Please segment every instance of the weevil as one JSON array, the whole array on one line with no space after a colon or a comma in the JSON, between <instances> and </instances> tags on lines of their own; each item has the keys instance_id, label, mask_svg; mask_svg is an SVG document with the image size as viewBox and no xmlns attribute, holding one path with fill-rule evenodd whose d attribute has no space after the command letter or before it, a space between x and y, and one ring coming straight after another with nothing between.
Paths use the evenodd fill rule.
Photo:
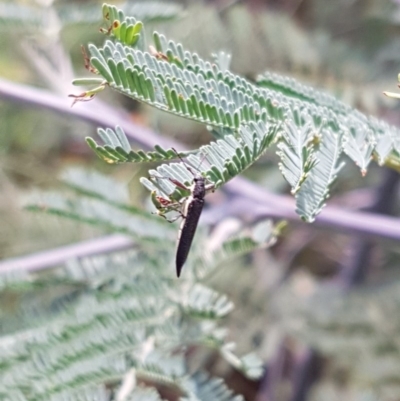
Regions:
<instances>
[{"instance_id":1,"label":"weevil","mask_svg":"<svg viewBox=\"0 0 400 401\"><path fill-rule=\"evenodd\" d=\"M190 195L181 203L173 202L157 196L156 200L159 204L159 214L165 217L165 212L171 210L178 211L179 215L178 218L182 216L182 222L180 227L177 241L176 260L176 269L177 277L180 277L183 266L187 259L193 240L204 205L206 193L214 190L215 186L213 183L206 185L206 178L198 172L195 174L175 149L173 149L186 168L194 176L192 185L188 188L182 183L172 178L168 178L173 184L182 189L190 191ZM180 210L178 210L177 205L180 205Z\"/></svg>"}]
</instances>

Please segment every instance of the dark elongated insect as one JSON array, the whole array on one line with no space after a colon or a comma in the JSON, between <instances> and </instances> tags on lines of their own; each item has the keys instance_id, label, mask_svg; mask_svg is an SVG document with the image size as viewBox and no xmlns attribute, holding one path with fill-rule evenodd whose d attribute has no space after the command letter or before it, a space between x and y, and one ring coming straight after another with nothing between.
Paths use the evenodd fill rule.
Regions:
<instances>
[{"instance_id":1,"label":"dark elongated insect","mask_svg":"<svg viewBox=\"0 0 400 401\"><path fill-rule=\"evenodd\" d=\"M182 268L187 259L195 233L197 228L198 222L204 206L204 199L206 194L205 179L202 175L196 175L194 178L192 187L190 188L191 194L185 202L182 214L183 219L181 225L178 236L177 250L176 255L176 269L177 277L180 277Z\"/></svg>"},{"instance_id":2,"label":"dark elongated insect","mask_svg":"<svg viewBox=\"0 0 400 401\"><path fill-rule=\"evenodd\" d=\"M192 186L188 188L183 184L175 179L169 178L170 181L178 187L190 191L190 195L183 203L179 213L182 221L178 235L176 257L176 269L177 277L180 277L183 266L187 259L193 240L204 205L205 196L207 192L214 189L214 184L206 185L206 178L198 173L194 173L191 169L180 156L178 152L174 149L175 152L186 168L194 177ZM176 203L174 203L162 198L158 198L157 200L161 207L161 211L159 214L165 217L164 214L165 209L171 209L176 211Z\"/></svg>"}]
</instances>

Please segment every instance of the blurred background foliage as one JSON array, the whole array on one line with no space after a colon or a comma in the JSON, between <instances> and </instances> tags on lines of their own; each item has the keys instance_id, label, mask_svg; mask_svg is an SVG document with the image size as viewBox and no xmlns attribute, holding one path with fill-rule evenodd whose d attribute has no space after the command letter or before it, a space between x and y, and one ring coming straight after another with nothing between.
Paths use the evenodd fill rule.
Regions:
<instances>
[{"instance_id":1,"label":"blurred background foliage","mask_svg":"<svg viewBox=\"0 0 400 401\"><path fill-rule=\"evenodd\" d=\"M302 224L289 227L274 249L259 250L219 271L212 280L213 286L228 295L236 307L228 322L231 337L238 343L238 353L256 350L266 363L266 375L257 383L249 382L211 353L203 353L197 362L215 374L224 376L230 386L250 400L332 400L367 401L400 399L400 343L398 311L399 299L399 246L395 242L358 239L349 235ZM22 206L36 191L52 189L67 190L58 179L65 169L75 166L98 170L129 188L129 204L142 207L147 201L137 180L146 171L131 165L109 166L99 161L86 146L83 137L96 133L94 125L47 110L13 102L2 96L3 79L48 90L65 97L76 90L69 85L73 77L86 75L79 45L103 40L97 29L101 26L100 2L84 1L34 1L0 1L0 258L5 259L105 235L112 230L22 210ZM231 70L252 80L266 71L287 75L331 93L365 113L373 115L400 126L399 103L382 96L382 90L394 91L400 63L400 3L394 0L282 0L214 1L185 0L142 5L138 1L130 5L146 23L146 35L156 29L207 59L221 49L232 54ZM397 174L371 167L368 177L361 178L357 169L349 163L339 179L330 202L337 206L398 215ZM208 142L211 137L204 126L153 110L109 91L100 95L101 100L129 113L132 122L152 129L192 147ZM277 157L270 153L247 173L248 177L275 192L285 193L289 190L277 170ZM39 286L26 293L38 309L46 310L55 294ZM9 319L18 302L15 293L1 293L0 319ZM77 289L68 287L61 290L72 295ZM379 209L379 201L385 198L389 203ZM24 327L13 322L15 330Z\"/></svg>"}]
</instances>

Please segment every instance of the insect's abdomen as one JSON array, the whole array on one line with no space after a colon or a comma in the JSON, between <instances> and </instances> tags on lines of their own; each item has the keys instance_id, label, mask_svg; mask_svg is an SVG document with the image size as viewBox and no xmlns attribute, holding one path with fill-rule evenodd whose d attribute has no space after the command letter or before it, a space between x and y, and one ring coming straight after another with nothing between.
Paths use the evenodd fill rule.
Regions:
<instances>
[{"instance_id":1,"label":"insect's abdomen","mask_svg":"<svg viewBox=\"0 0 400 401\"><path fill-rule=\"evenodd\" d=\"M186 213L186 217L183 222L178 240L178 243L176 257L176 268L177 276L179 277L181 273L182 268L188 256L189 251L196 231L197 226L204 204L204 199L198 199L194 198L189 205Z\"/></svg>"}]
</instances>

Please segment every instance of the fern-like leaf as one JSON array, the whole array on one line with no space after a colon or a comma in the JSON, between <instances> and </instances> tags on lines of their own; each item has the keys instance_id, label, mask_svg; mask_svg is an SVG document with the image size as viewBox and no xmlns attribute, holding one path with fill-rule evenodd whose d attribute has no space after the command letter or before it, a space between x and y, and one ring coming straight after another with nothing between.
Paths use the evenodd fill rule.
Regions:
<instances>
[{"instance_id":1,"label":"fern-like leaf","mask_svg":"<svg viewBox=\"0 0 400 401\"><path fill-rule=\"evenodd\" d=\"M229 135L208 145L202 146L199 150L199 156L191 154L186 158L193 168L197 168L213 185L214 189L219 187L242 172L258 159L272 143L279 130L279 126L260 121L258 124L250 123L241 127L237 139L234 135ZM189 185L193 182L193 175L183 163L174 163L169 165L163 165L154 170L149 171L150 175L150 180L146 178L141 179L142 184L150 190L159 192L161 196L178 200L189 194L174 184L174 181L178 181L182 184Z\"/></svg>"},{"instance_id":2,"label":"fern-like leaf","mask_svg":"<svg viewBox=\"0 0 400 401\"><path fill-rule=\"evenodd\" d=\"M183 304L184 310L189 316L198 317L205 319L212 319L224 317L233 309L233 305L226 296L220 294L204 286L198 284L191 289L191 290Z\"/></svg>"},{"instance_id":3,"label":"fern-like leaf","mask_svg":"<svg viewBox=\"0 0 400 401\"><path fill-rule=\"evenodd\" d=\"M15 31L26 30L30 28L41 29L46 28L49 21L46 12L45 8L35 7L20 3L3 3L0 4L0 29L15 30ZM121 10L124 14L131 15L135 15L137 20L146 21L156 21L169 20L178 16L182 11L182 7L178 4L174 3L151 1L140 1L138 2L127 2L121 5ZM72 4L56 4L52 9L65 27L73 24L83 24L97 23L101 22L101 17L98 4L93 3L91 4L82 4L78 7Z\"/></svg>"},{"instance_id":4,"label":"fern-like leaf","mask_svg":"<svg viewBox=\"0 0 400 401\"><path fill-rule=\"evenodd\" d=\"M0 334L0 398L27 401L50 400L86 401L96 397L101 400L111 395L104 388L117 388L129 370L134 369L137 381L165 385L189 399L225 401L238 399L221 383L207 378L188 377L182 346L205 346L217 350L233 366L252 378L261 373L261 363L251 356L236 357L231 344L225 344L226 330L218 326L219 319L226 316L232 308L232 303L223 295L198 282L197 272L201 270L202 259L195 256L188 263L188 273L183 280L171 280L172 272L169 262L175 241L163 235L158 242L161 225L153 228L144 222L136 224L149 226L147 238L137 234L134 248L125 255L96 256L88 259L70 261L65 269L58 272L54 282L79 285L83 288L74 302L62 303L50 319L36 321L36 315L32 314L33 323L24 325L25 329L8 336ZM118 210L125 211L125 220L135 220L137 212L122 204L126 194L118 190L110 196L104 189L96 191L95 186L100 183L107 188L110 183L95 174L84 175L73 169L63 177L69 188L89 200L110 207L110 215L113 219ZM253 249L256 242L249 234L239 239L232 239L219 245L224 251L219 253L218 261L224 263L224 257L242 254ZM32 278L22 276L4 280L3 287L6 291L13 287L15 293L23 292L24 288L46 290L39 282L25 283ZM125 395L129 398L141 393L138 386L133 386ZM78 201L73 206L78 220L81 209ZM207 271L216 266L211 255ZM0 315L0 325L5 322ZM111 401L120 401L115 396ZM199 235L195 242L202 240Z\"/></svg>"},{"instance_id":5,"label":"fern-like leaf","mask_svg":"<svg viewBox=\"0 0 400 401\"><path fill-rule=\"evenodd\" d=\"M127 204L128 196L125 188L105 177L93 172L84 172L78 169L69 169L63 175L63 182L71 191L70 196L61 195L60 193L52 192L37 194L28 200L26 208L31 211L40 212L44 211L51 214L98 226L109 231L127 233L136 238L156 237L159 232L159 239L174 235L173 227L162 223L158 218L140 209Z\"/></svg>"},{"instance_id":6,"label":"fern-like leaf","mask_svg":"<svg viewBox=\"0 0 400 401\"><path fill-rule=\"evenodd\" d=\"M99 128L98 133L104 143L103 147L97 143L91 138L87 136L86 140L88 144L101 159L110 164L128 162L143 162L166 161L178 158L175 150L171 149L163 149L160 145L155 145L153 152L145 152L141 150L137 151L132 150L124 132L121 128L117 126L115 131L109 128L105 129Z\"/></svg>"},{"instance_id":7,"label":"fern-like leaf","mask_svg":"<svg viewBox=\"0 0 400 401\"><path fill-rule=\"evenodd\" d=\"M282 132L282 141L278 144L279 150L278 154L281 158L280 169L283 175L290 185L292 194L296 194L299 189L306 178L308 173L313 167L317 161L315 155L313 143L313 139L316 134L310 121L302 121L303 116L299 115L299 111L295 110L293 114L296 115L287 121Z\"/></svg>"},{"instance_id":8,"label":"fern-like leaf","mask_svg":"<svg viewBox=\"0 0 400 401\"><path fill-rule=\"evenodd\" d=\"M129 395L128 397L123 400L125 401L162 401L161 397L155 389L143 387L136 387Z\"/></svg>"},{"instance_id":9,"label":"fern-like leaf","mask_svg":"<svg viewBox=\"0 0 400 401\"><path fill-rule=\"evenodd\" d=\"M394 152L399 152L398 130L392 127L385 127L373 118L369 118L330 96L289 79L272 74L265 74L254 84L228 70L228 56L221 54L216 57L216 64L211 64L155 31L153 35L154 46L148 51L108 41L101 47L89 46L91 64L107 82L109 86L128 96L175 115L207 124L217 141L199 149L205 160L199 171L217 188L252 164L268 146L279 138L280 169L291 186L293 195L300 194L297 198L297 210L305 212L301 218L311 222L315 216L314 211L321 209L329 191L329 187L321 188L323 184L330 185L333 180L324 178L316 179L315 174L330 165L336 165L341 153L335 148L317 151L318 141L324 142L323 136L333 134L344 141L344 150L365 174L372 155L382 164L395 157ZM90 145L100 157L109 162L171 160L174 156L173 151L158 148L153 152L133 152L112 130L101 130L105 146L98 146L92 139L87 139ZM142 178L142 182L150 191L174 204L189 193L175 186L174 181L189 185L194 178L181 163L160 167L155 171L150 171L150 179ZM306 192L313 203L307 210L304 204ZM191 155L191 165L199 166L200 160ZM321 162L321 168L315 168Z\"/></svg>"},{"instance_id":10,"label":"fern-like leaf","mask_svg":"<svg viewBox=\"0 0 400 401\"><path fill-rule=\"evenodd\" d=\"M363 176L367 173L367 168L369 164L372 159L372 153L375 146L375 142L371 131L369 131L367 126L359 126L350 128L349 133L346 137L346 141L344 147L344 151L349 157L355 161L356 164L360 169ZM381 152L380 153L382 156L382 147L380 147Z\"/></svg>"},{"instance_id":11,"label":"fern-like leaf","mask_svg":"<svg viewBox=\"0 0 400 401\"><path fill-rule=\"evenodd\" d=\"M203 373L197 373L186 385L187 395L180 400L183 401L208 401L212 400L225 401L244 401L243 397L239 395L235 396L232 391L227 388L222 379L214 379L210 378L207 374Z\"/></svg>"},{"instance_id":12,"label":"fern-like leaf","mask_svg":"<svg viewBox=\"0 0 400 401\"><path fill-rule=\"evenodd\" d=\"M329 188L335 179L337 174L344 165L344 163L338 163L339 158L343 148L343 138L335 133L328 127L323 130L323 138L319 150L316 156L319 161L311 171L298 192L296 196L296 200L297 212L305 221L312 222L323 206L325 201L329 196Z\"/></svg>"}]
</instances>

